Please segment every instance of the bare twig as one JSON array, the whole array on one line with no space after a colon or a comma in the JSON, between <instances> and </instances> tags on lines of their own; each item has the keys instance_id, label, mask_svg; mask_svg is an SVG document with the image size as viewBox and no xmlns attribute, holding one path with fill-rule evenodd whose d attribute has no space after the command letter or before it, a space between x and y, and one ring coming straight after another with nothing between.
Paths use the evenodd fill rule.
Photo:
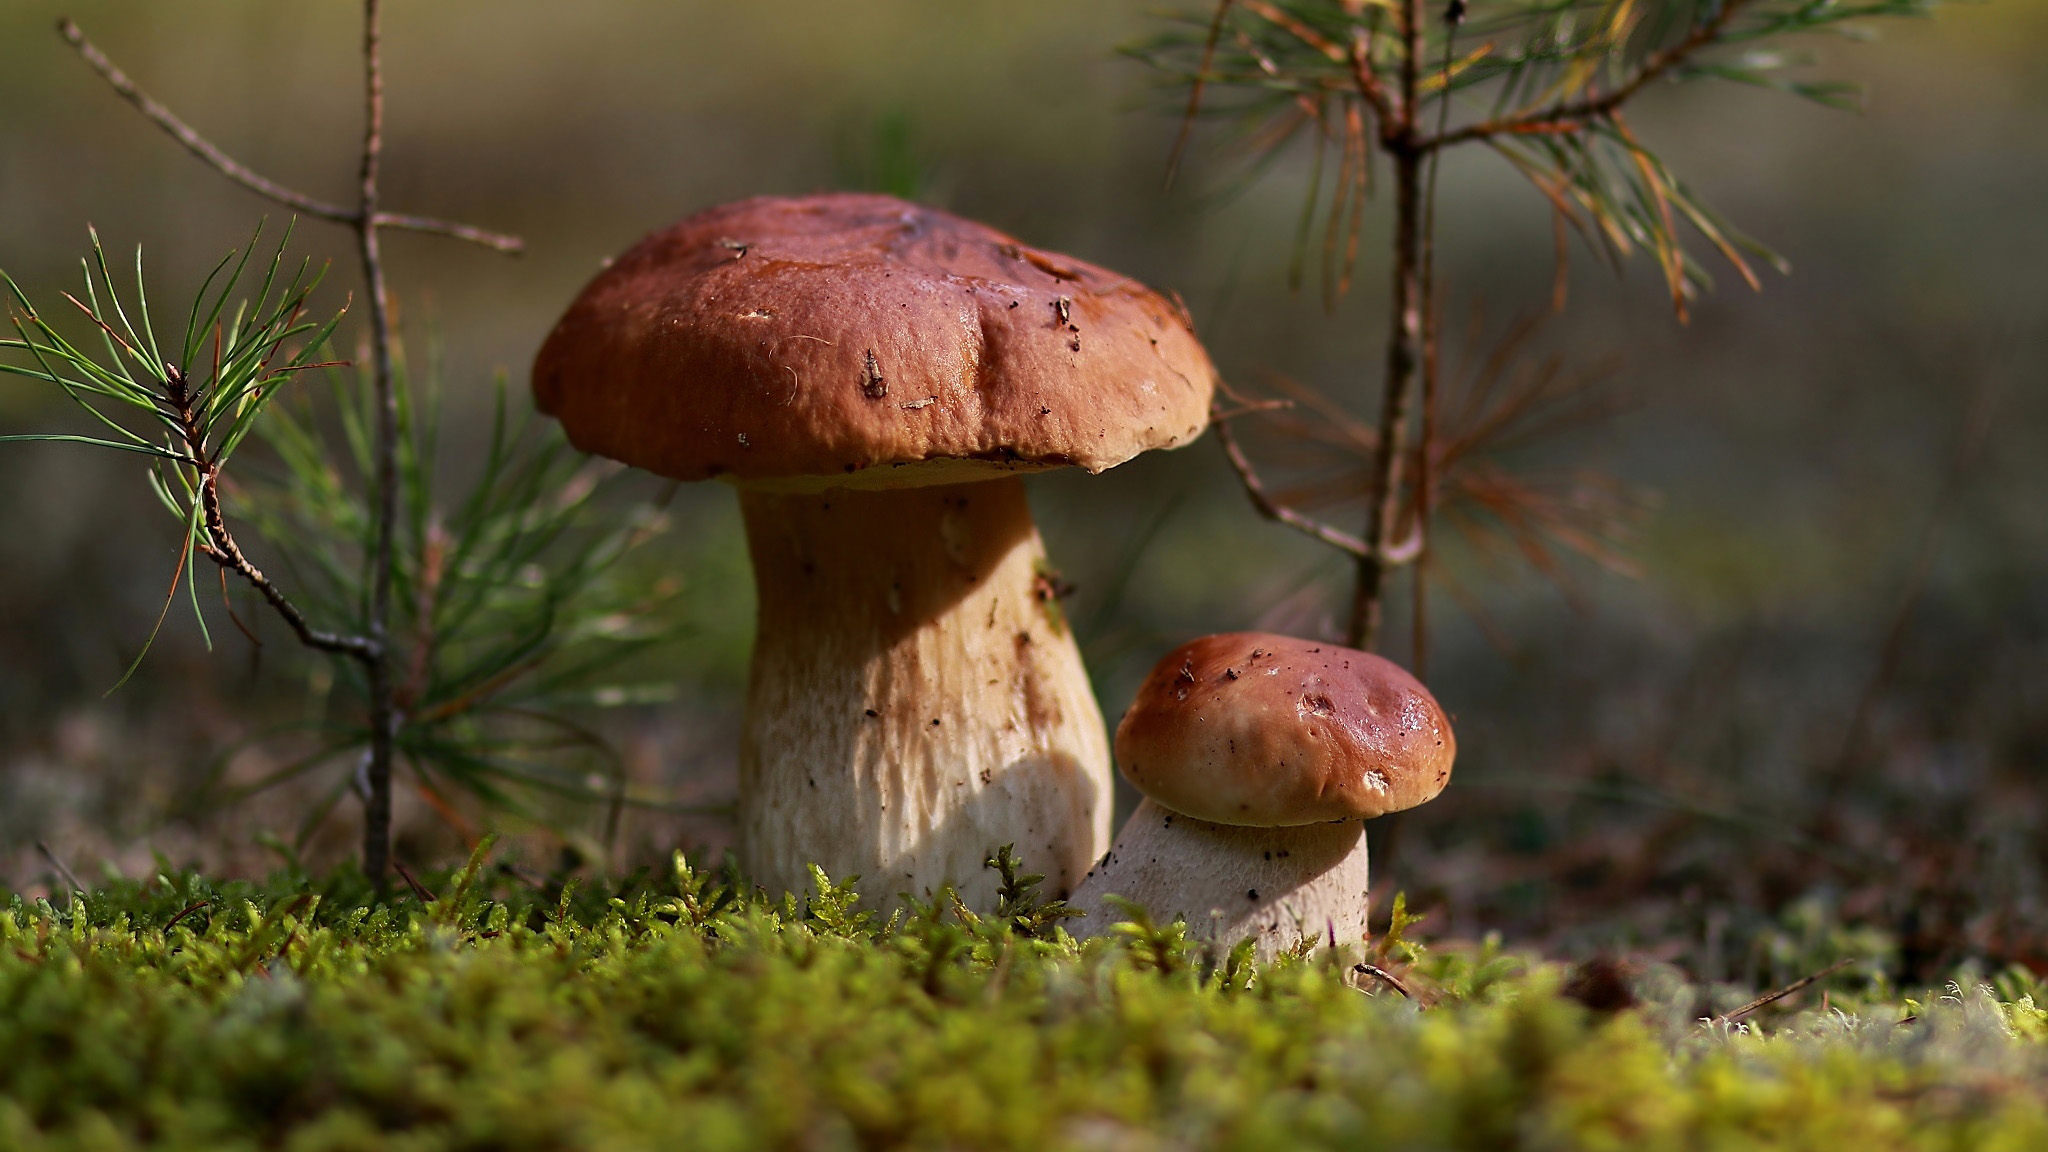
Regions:
<instances>
[{"instance_id":1,"label":"bare twig","mask_svg":"<svg viewBox=\"0 0 2048 1152\"><path fill-rule=\"evenodd\" d=\"M1368 963L1360 962L1353 966L1354 973L1373 977L1381 981L1394 990L1405 999L1415 1000L1414 994L1403 981L1381 967Z\"/></svg>"},{"instance_id":2,"label":"bare twig","mask_svg":"<svg viewBox=\"0 0 2048 1152\"><path fill-rule=\"evenodd\" d=\"M373 401L376 413L369 634L380 652L368 669L371 738L363 848L365 872L381 878L390 851L391 777L398 722L388 641L388 625L393 583L392 561L397 511L397 398L393 383L392 346L388 293L383 270L377 218L383 130L383 96L381 62L381 0L364 0L365 116L357 232L370 305L373 354Z\"/></svg>"},{"instance_id":3,"label":"bare twig","mask_svg":"<svg viewBox=\"0 0 2048 1152\"><path fill-rule=\"evenodd\" d=\"M411 890L417 899L424 904L437 902L435 895L416 879L409 869L401 861L393 860L392 865Z\"/></svg>"},{"instance_id":4,"label":"bare twig","mask_svg":"<svg viewBox=\"0 0 2048 1152\"><path fill-rule=\"evenodd\" d=\"M259 593L284 620L303 646L353 658L368 664L376 658L377 647L368 638L314 629L301 612L269 578L239 548L224 522L217 490L218 469L209 466L202 474L201 486L208 539L200 544L202 552L224 570L234 572Z\"/></svg>"},{"instance_id":5,"label":"bare twig","mask_svg":"<svg viewBox=\"0 0 2048 1152\"><path fill-rule=\"evenodd\" d=\"M94 44L70 18L59 20L58 32L116 92L198 158L235 183L301 214L359 227L360 211L307 195L268 178L238 162L141 89ZM378 212L374 219L375 226L450 236L510 254L524 251L522 238L430 217Z\"/></svg>"},{"instance_id":6,"label":"bare twig","mask_svg":"<svg viewBox=\"0 0 2048 1152\"><path fill-rule=\"evenodd\" d=\"M1373 555L1373 548L1367 541L1337 529L1274 499L1232 433L1227 414L1212 413L1212 425L1231 465L1256 509L1265 517L1298 530L1325 544L1362 559ZM1421 540L1419 533L1414 533L1384 553L1383 560L1390 565L1410 562L1420 550Z\"/></svg>"},{"instance_id":7,"label":"bare twig","mask_svg":"<svg viewBox=\"0 0 2048 1152\"><path fill-rule=\"evenodd\" d=\"M207 899L202 899L191 904L178 912L164 925L163 932L167 935L178 924L188 916L208 906L212 902Z\"/></svg>"},{"instance_id":8,"label":"bare twig","mask_svg":"<svg viewBox=\"0 0 2048 1152\"><path fill-rule=\"evenodd\" d=\"M57 31L110 86L147 118L172 136L187 150L231 180L271 200L304 214L339 222L354 222L354 214L347 208L303 194L267 178L237 162L161 104L146 94L92 42L87 39L78 25L67 17L59 21Z\"/></svg>"},{"instance_id":9,"label":"bare twig","mask_svg":"<svg viewBox=\"0 0 2048 1152\"><path fill-rule=\"evenodd\" d=\"M476 244L510 255L523 254L525 247L524 239L519 236L491 231L471 225L429 217L379 211L373 219L378 228L388 228L443 236Z\"/></svg>"},{"instance_id":10,"label":"bare twig","mask_svg":"<svg viewBox=\"0 0 2048 1152\"><path fill-rule=\"evenodd\" d=\"M86 890L69 868L60 860L44 841L36 840L35 845L38 852L68 886L71 892L82 893Z\"/></svg>"},{"instance_id":11,"label":"bare twig","mask_svg":"<svg viewBox=\"0 0 2048 1152\"><path fill-rule=\"evenodd\" d=\"M1760 997L1737 1009L1713 1018L1712 1024L1727 1025L1737 1023L1762 1008L1794 994L1827 977L1857 962L1855 958L1845 958L1819 971L1799 979L1784 987Z\"/></svg>"}]
</instances>

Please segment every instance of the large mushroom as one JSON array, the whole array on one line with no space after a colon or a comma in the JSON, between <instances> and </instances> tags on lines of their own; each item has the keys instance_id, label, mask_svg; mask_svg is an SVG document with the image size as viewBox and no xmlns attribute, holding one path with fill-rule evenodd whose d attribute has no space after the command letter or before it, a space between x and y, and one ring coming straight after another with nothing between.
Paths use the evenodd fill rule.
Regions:
<instances>
[{"instance_id":1,"label":"large mushroom","mask_svg":"<svg viewBox=\"0 0 2048 1152\"><path fill-rule=\"evenodd\" d=\"M1145 796L1105 855L1077 890L1073 904L1087 914L1077 931L1100 935L1119 917L1104 897L1119 894L1161 917L1185 916L1191 936L1227 947L1250 936L1266 960L1305 937L1357 939L1365 933L1369 875L1363 820L1427 802L1447 784L1456 750L1449 721L1430 693L1410 674L1384 658L1354 649L1271 634L1237 633L1201 637L1171 652L1154 667L1116 730L1116 756L1122 774Z\"/></svg>"},{"instance_id":2,"label":"large mushroom","mask_svg":"<svg viewBox=\"0 0 2048 1152\"><path fill-rule=\"evenodd\" d=\"M678 480L723 479L738 486L760 601L740 760L740 861L752 880L772 890L801 889L813 861L838 878L858 874L877 903L953 883L975 907L996 901L984 857L1009 842L1059 891L1069 890L1108 843L1111 780L1104 729L1018 475L1071 464L1093 472L1196 438L1205 426L1215 373L1180 310L1137 282L959 218L881 195L750 199L710 209L640 241L586 286L541 347L531 377L539 409L560 419L575 446Z\"/></svg>"}]
</instances>

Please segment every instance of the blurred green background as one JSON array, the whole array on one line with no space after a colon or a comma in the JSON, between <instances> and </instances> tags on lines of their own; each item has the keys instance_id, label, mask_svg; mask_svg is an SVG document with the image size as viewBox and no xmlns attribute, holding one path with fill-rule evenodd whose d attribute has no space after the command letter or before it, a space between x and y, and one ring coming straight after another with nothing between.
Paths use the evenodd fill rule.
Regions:
<instances>
[{"instance_id":1,"label":"blurred green background","mask_svg":"<svg viewBox=\"0 0 2048 1152\"><path fill-rule=\"evenodd\" d=\"M1636 105L1636 130L1731 219L1790 258L1795 271L1750 294L1732 274L1679 325L1647 259L1615 275L1576 252L1568 313L1543 331L1539 351L1610 372L1624 415L1530 449L1527 468L1597 465L1657 498L1632 545L1638 579L1578 571L1576 596L1467 554L1461 574L1505 644L1439 594L1429 680L1461 726L1458 786L1402 824L1378 886L1438 909L1438 931L1502 928L1612 947L1684 933L1699 941L1804 898L1895 930L2020 955L2042 937L2042 769L2048 766L2048 499L2048 4L1996 0L1885 28L1878 43L1812 42L1816 73L1864 82L1869 111L1844 115L1730 85L1663 86ZM1251 391L1276 372L1368 408L1376 388L1384 323L1384 202L1372 205L1357 288L1334 309L1286 287L1306 152L1246 188L1212 137L1170 194L1161 181L1176 125L1171 96L1115 48L1158 29L1141 4L779 0L752 4L394 0L387 13L387 205L523 234L522 259L403 233L388 240L390 273L410 346L442 345L458 474L500 368L519 386L539 338L600 262L646 232L718 201L758 193L913 184L924 200L1183 293L1225 376ZM262 866L257 834L290 825L288 796L224 809L196 790L212 759L295 707L305 681L279 635L258 663L231 629L211 656L178 614L136 681L103 698L150 627L175 557L175 534L129 460L54 445L6 445L0 471L0 883L34 883L39 838L79 864L146 869L152 849L230 869ZM359 128L356 5L15 0L0 9L0 263L39 300L73 284L89 221L117 252L145 245L159 301L177 300L272 207L219 179L115 98L51 29L67 13L143 86L248 165L319 196L349 197ZM1327 636L1339 626L1348 571L1334 556L1254 515L1208 440L1094 477L1066 473L1032 480L1033 497L1111 723L1151 660L1188 634L1253 626ZM752 601L731 492L707 484L675 492L659 563L683 580L675 706L614 718L636 781L687 804L728 798ZM1458 154L1443 169L1439 245L1452 334L1482 315L1494 334L1548 297L1553 241L1542 199L1484 151ZM716 850L729 834L718 816L632 812L616 864L685 844ZM336 260L327 295L337 305L354 277L347 232L309 222L297 247ZM44 429L65 415L19 380L0 387L4 430ZM1860 700L1870 735L1833 799L1817 783L1837 766ZM1945 476L1954 481L1920 594L1902 607ZM1974 398L1990 396L1989 432L1964 469L1952 467ZM400 855L453 851L452 840L415 809ZM314 845L314 860L339 859L355 837L348 812ZM229 778L253 777L274 751L237 752ZM1454 335L1452 362L1486 347Z\"/></svg>"}]
</instances>

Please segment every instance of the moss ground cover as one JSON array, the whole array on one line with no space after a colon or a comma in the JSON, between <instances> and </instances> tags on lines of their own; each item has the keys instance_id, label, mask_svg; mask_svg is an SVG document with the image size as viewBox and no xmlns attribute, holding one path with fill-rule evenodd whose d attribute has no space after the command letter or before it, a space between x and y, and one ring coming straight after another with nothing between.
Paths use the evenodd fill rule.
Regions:
<instances>
[{"instance_id":1,"label":"moss ground cover","mask_svg":"<svg viewBox=\"0 0 2048 1152\"><path fill-rule=\"evenodd\" d=\"M1193 951L1175 928L1133 923L1118 937L1077 947L1019 882L998 915L979 918L943 900L888 924L855 910L852 889L824 884L806 901L738 898L724 879L677 864L675 874L602 889L542 891L478 866L428 883L441 889L374 906L354 876L216 885L188 874L114 885L64 906L16 897L0 916L0 1149L171 1148L1295 1148L2035 1148L2048 1146L2048 1028L2023 975L1907 999L1877 981L1762 1025L1701 1022L1683 982L1640 981L1634 1006L1596 1012L1561 967L1487 947L1424 950L1401 940L1259 968ZM1363 960L1397 972L1415 1000L1353 966Z\"/></svg>"}]
</instances>

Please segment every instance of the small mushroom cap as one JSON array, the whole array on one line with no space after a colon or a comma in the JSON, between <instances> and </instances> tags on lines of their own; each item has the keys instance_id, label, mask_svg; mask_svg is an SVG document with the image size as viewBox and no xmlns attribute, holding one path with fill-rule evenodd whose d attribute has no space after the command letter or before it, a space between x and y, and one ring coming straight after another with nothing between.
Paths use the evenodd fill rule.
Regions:
<instances>
[{"instance_id":1,"label":"small mushroom cap","mask_svg":"<svg viewBox=\"0 0 2048 1152\"><path fill-rule=\"evenodd\" d=\"M1027 245L981 224L882 195L830 194L795 198L760 197L712 208L641 240L591 282L555 326L536 358L531 382L539 409L560 419L575 446L677 479L729 478L786 487L822 487L795 478L887 487L963 481L994 473L1073 465L1100 472L1149 449L1176 446L1205 428L1216 373L1179 308L1129 277Z\"/></svg>"},{"instance_id":2,"label":"small mushroom cap","mask_svg":"<svg viewBox=\"0 0 2048 1152\"><path fill-rule=\"evenodd\" d=\"M1215 823L1245 826L1286 826L1377 816L1428 802L1446 785L1456 752L1449 720L1427 689L1405 670L1380 656L1340 646L1263 633L1232 633L1202 637L1177 648L1155 666L1119 725L1114 743L1119 769L1136 788L1169 809Z\"/></svg>"}]
</instances>

